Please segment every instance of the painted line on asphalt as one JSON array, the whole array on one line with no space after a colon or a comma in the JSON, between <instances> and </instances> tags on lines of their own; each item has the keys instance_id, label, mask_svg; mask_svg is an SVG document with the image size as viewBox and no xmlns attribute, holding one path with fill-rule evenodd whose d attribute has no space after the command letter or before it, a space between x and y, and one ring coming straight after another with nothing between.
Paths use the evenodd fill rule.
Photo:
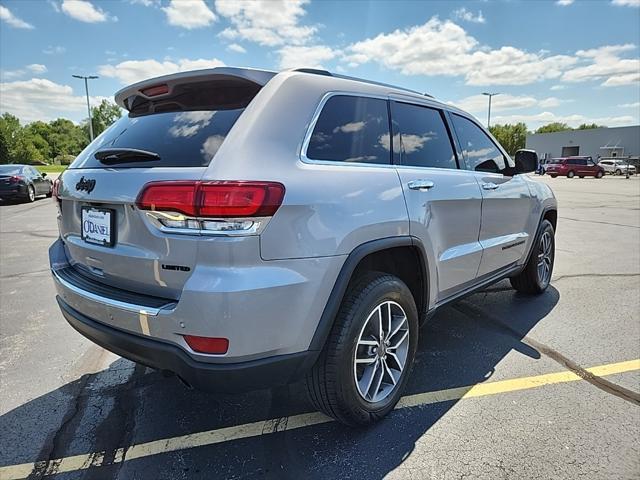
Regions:
<instances>
[{"instance_id":1,"label":"painted line on asphalt","mask_svg":"<svg viewBox=\"0 0 640 480\"><path fill-rule=\"evenodd\" d=\"M332 422L334 420L317 412L250 423L184 435L123 447L109 451L103 451L60 458L49 462L43 461L0 467L0 480L21 480L33 473L43 476L111 465L164 453L227 442ZM401 409L428 405L442 402L480 397L537 388L550 385L584 380L570 370L553 373L477 384L468 386L415 394L402 397L395 409ZM640 370L640 359L591 367L586 370L596 376L604 376Z\"/></svg>"}]
</instances>

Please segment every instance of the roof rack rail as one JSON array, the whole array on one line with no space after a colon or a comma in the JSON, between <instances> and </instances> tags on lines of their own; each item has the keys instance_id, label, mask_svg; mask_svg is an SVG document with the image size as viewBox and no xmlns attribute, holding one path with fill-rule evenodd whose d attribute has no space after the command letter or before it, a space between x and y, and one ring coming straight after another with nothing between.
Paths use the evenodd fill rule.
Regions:
<instances>
[{"instance_id":1,"label":"roof rack rail","mask_svg":"<svg viewBox=\"0 0 640 480\"><path fill-rule=\"evenodd\" d=\"M319 69L305 68L292 69L292 71L314 74L318 75L327 76L360 82L370 84L402 90L414 94L431 98L436 98L431 95L427 93L420 92L410 89L389 84L360 78L356 77L332 73L326 70Z\"/></svg>"}]
</instances>

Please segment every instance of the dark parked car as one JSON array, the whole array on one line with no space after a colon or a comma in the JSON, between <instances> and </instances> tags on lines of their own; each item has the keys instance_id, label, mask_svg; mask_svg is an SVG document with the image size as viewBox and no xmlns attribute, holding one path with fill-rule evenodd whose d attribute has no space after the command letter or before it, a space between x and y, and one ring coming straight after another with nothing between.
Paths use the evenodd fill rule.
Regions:
<instances>
[{"instance_id":1,"label":"dark parked car","mask_svg":"<svg viewBox=\"0 0 640 480\"><path fill-rule=\"evenodd\" d=\"M591 157L567 157L565 158L556 158L551 160L549 164L545 166L545 172L553 178L560 176L565 176L568 178L572 178L576 176L583 178L586 176L592 176L596 178L603 178L605 171L601 166L595 164Z\"/></svg>"},{"instance_id":2,"label":"dark parked car","mask_svg":"<svg viewBox=\"0 0 640 480\"><path fill-rule=\"evenodd\" d=\"M11 164L9 165L0 165L0 199L4 200L11 199L19 199L30 202L33 202L38 195L45 195L51 198L53 185L50 179L46 178L46 173L41 173L35 168L28 165Z\"/></svg>"}]
</instances>

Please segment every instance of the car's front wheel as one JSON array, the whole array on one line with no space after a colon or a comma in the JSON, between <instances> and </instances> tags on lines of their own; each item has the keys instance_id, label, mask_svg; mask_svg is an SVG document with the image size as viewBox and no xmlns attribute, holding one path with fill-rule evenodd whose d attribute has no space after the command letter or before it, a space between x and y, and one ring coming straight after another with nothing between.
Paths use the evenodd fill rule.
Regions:
<instances>
[{"instance_id":1,"label":"car's front wheel","mask_svg":"<svg viewBox=\"0 0 640 480\"><path fill-rule=\"evenodd\" d=\"M549 286L553 270L555 255L555 235L553 225L547 220L543 220L537 237L533 246L529 259L522 272L515 276L510 278L510 282L513 288L520 292L531 294L536 294L543 293Z\"/></svg>"},{"instance_id":2,"label":"car's front wheel","mask_svg":"<svg viewBox=\"0 0 640 480\"><path fill-rule=\"evenodd\" d=\"M598 171L595 176L595 177L599 179L603 177L603 173L602 171Z\"/></svg>"},{"instance_id":3,"label":"car's front wheel","mask_svg":"<svg viewBox=\"0 0 640 480\"><path fill-rule=\"evenodd\" d=\"M363 275L350 286L344 298L330 335L318 360L307 378L309 395L316 408L344 424L353 426L370 424L382 418L393 408L400 398L413 362L418 340L418 314L412 294L406 284L395 276L376 272Z\"/></svg>"},{"instance_id":4,"label":"car's front wheel","mask_svg":"<svg viewBox=\"0 0 640 480\"><path fill-rule=\"evenodd\" d=\"M619 176L623 174L622 173L621 169L616 169L615 171L615 175Z\"/></svg>"},{"instance_id":5,"label":"car's front wheel","mask_svg":"<svg viewBox=\"0 0 640 480\"><path fill-rule=\"evenodd\" d=\"M573 178L575 175L574 171L569 171L567 174L567 178Z\"/></svg>"}]
</instances>

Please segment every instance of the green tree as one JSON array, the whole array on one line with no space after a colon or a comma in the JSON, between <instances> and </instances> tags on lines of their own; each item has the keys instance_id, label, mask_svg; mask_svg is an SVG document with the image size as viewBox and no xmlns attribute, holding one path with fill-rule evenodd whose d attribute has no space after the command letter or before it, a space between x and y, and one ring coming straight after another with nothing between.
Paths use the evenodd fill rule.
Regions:
<instances>
[{"instance_id":1,"label":"green tree","mask_svg":"<svg viewBox=\"0 0 640 480\"><path fill-rule=\"evenodd\" d=\"M553 122L540 127L534 133L549 133L565 131L572 130L566 123L558 122Z\"/></svg>"},{"instance_id":2,"label":"green tree","mask_svg":"<svg viewBox=\"0 0 640 480\"><path fill-rule=\"evenodd\" d=\"M598 125L595 123L588 124L584 123L577 127L577 130L595 129L598 128L605 128L607 127L602 125Z\"/></svg>"},{"instance_id":3,"label":"green tree","mask_svg":"<svg viewBox=\"0 0 640 480\"><path fill-rule=\"evenodd\" d=\"M82 128L67 119L60 118L48 123L52 131L48 142L51 148L51 157L53 158L59 155L78 155L83 148L88 144L88 139Z\"/></svg>"},{"instance_id":4,"label":"green tree","mask_svg":"<svg viewBox=\"0 0 640 480\"><path fill-rule=\"evenodd\" d=\"M510 155L514 155L517 150L524 148L526 143L527 127L525 123L521 122L515 124L493 125L489 129L494 137L495 137Z\"/></svg>"},{"instance_id":5,"label":"green tree","mask_svg":"<svg viewBox=\"0 0 640 480\"><path fill-rule=\"evenodd\" d=\"M101 103L96 107L92 108L92 120L94 136L96 137L122 116L122 111L118 105L105 99L103 99ZM83 124L83 129L86 133L87 137L89 136L87 120Z\"/></svg>"},{"instance_id":6,"label":"green tree","mask_svg":"<svg viewBox=\"0 0 640 480\"><path fill-rule=\"evenodd\" d=\"M14 163L17 145L22 132L22 128L17 117L8 113L4 113L0 118L0 163L3 164Z\"/></svg>"}]
</instances>

